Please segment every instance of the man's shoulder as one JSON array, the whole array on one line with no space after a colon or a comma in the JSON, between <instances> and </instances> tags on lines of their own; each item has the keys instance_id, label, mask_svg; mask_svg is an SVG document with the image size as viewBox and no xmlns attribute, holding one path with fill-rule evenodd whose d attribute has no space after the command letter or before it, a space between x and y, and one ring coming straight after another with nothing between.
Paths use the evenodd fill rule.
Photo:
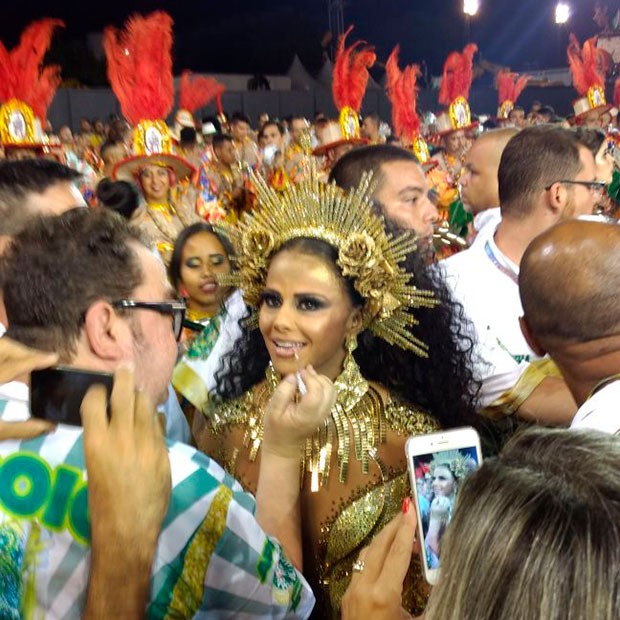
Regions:
<instances>
[{"instance_id":1,"label":"man's shoulder","mask_svg":"<svg viewBox=\"0 0 620 620\"><path fill-rule=\"evenodd\" d=\"M571 430L597 430L601 432L612 434L620 434L620 411L618 407L618 403L620 399L620 379L610 383L599 390L580 406L571 424Z\"/></svg>"}]
</instances>

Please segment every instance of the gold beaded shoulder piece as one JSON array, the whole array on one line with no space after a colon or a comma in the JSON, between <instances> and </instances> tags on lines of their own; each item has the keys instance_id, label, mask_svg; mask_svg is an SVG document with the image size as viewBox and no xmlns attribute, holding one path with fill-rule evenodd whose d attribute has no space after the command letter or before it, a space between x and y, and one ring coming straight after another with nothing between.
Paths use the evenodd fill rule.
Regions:
<instances>
[{"instance_id":1,"label":"gold beaded shoulder piece","mask_svg":"<svg viewBox=\"0 0 620 620\"><path fill-rule=\"evenodd\" d=\"M370 461L375 462L385 479L384 465L376 454L381 444L386 442L388 427L401 435L427 433L438 428L436 421L428 414L413 408L405 402L391 397L385 407L380 395L363 377L353 357L349 356L342 373L334 383L337 393L336 403L324 425L318 428L306 442L301 455L302 471L310 474L311 491L315 492L328 484L332 451L337 448L338 479L340 483L346 483L350 461L353 456L361 465L362 473L368 474ZM265 406L278 385L279 379L270 363L266 373L266 380L240 397L222 404L207 413L213 433L217 434L229 426L239 425L244 427L243 446L249 451L248 460L255 461L262 442L264 424L263 419ZM234 463L231 463L231 473L235 474Z\"/></svg>"},{"instance_id":2,"label":"gold beaded shoulder piece","mask_svg":"<svg viewBox=\"0 0 620 620\"><path fill-rule=\"evenodd\" d=\"M352 279L354 287L365 301L363 309L364 327L389 343L414 352L423 357L428 357L428 348L411 330L418 322L410 310L421 307L434 307L438 302L431 291L418 289L411 281L412 275L401 265L416 246L414 233L407 232L395 237L385 231L383 220L373 210L370 187L371 175L366 173L357 189L345 193L334 184L321 183L315 166L307 178L298 184L289 184L284 191L277 191L268 185L264 179L255 175L253 181L258 197L258 207L234 226L226 223L218 224L218 228L231 240L235 253L233 260L236 267L235 273L218 278L223 284L241 287L246 303L256 311L259 306L270 259L287 241L298 238L319 239L332 245L338 252L337 263L343 275Z\"/></svg>"}]
</instances>

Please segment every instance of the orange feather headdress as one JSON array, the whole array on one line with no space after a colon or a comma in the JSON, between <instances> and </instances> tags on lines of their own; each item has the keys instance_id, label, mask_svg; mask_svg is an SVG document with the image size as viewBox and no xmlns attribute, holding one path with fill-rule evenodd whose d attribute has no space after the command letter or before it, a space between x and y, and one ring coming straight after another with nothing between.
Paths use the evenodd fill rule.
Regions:
<instances>
[{"instance_id":1,"label":"orange feather headdress","mask_svg":"<svg viewBox=\"0 0 620 620\"><path fill-rule=\"evenodd\" d=\"M501 70L497 75L498 102L499 102L498 119L507 119L521 93L522 93L531 77L527 75L522 75L506 70Z\"/></svg>"},{"instance_id":2,"label":"orange feather headdress","mask_svg":"<svg viewBox=\"0 0 620 620\"><path fill-rule=\"evenodd\" d=\"M33 22L23 31L18 45L10 51L0 42L0 113L0 141L6 146L42 146L43 136L40 124L45 122L47 111L60 83L60 66L56 65L43 66L43 59L50 46L54 30L59 27L65 27L61 20L48 18Z\"/></svg>"},{"instance_id":3,"label":"orange feather headdress","mask_svg":"<svg viewBox=\"0 0 620 620\"><path fill-rule=\"evenodd\" d=\"M392 106L392 124L396 135L400 138L404 145L411 145L420 162L425 164L431 157L425 141L420 135L420 120L417 110L417 98L418 94L417 79L421 72L417 65L408 65L401 71L398 65L399 46L395 46L386 63L387 82L386 87L387 94Z\"/></svg>"},{"instance_id":4,"label":"orange feather headdress","mask_svg":"<svg viewBox=\"0 0 620 620\"><path fill-rule=\"evenodd\" d=\"M108 64L108 77L113 90L119 101L123 115L134 126L133 141L134 156L118 163L113 172L114 178L132 178L147 162L171 168L180 179L189 176L194 172L193 167L183 159L173 154L170 132L164 120L170 112L174 103L174 90L172 52L173 37L172 32L173 19L164 11L156 11L147 16L135 15L130 18L121 32L111 26L104 30L103 45Z\"/></svg>"},{"instance_id":5,"label":"orange feather headdress","mask_svg":"<svg viewBox=\"0 0 620 620\"><path fill-rule=\"evenodd\" d=\"M577 118L586 113L595 110L605 111L608 107L605 97L605 76L610 63L610 57L607 52L596 47L596 37L585 40L582 49L575 35L571 33L569 39L569 44L567 48L567 58L573 81L573 85L581 97L572 103Z\"/></svg>"},{"instance_id":6,"label":"orange feather headdress","mask_svg":"<svg viewBox=\"0 0 620 620\"><path fill-rule=\"evenodd\" d=\"M448 106L448 111L437 116L437 134L444 135L462 129L466 129L476 125L471 123L471 114L468 102L469 93L473 77L473 58L478 49L476 44L470 43L464 48L462 53L452 52L446 60L439 95L439 102L443 105Z\"/></svg>"},{"instance_id":7,"label":"orange feather headdress","mask_svg":"<svg viewBox=\"0 0 620 620\"><path fill-rule=\"evenodd\" d=\"M214 99L218 99L225 92L226 87L213 78L202 76L193 76L190 71L183 71L179 85L179 108L175 115L175 133L178 134L183 127L195 127L193 113L200 108L204 106ZM174 136L178 139L178 135Z\"/></svg>"},{"instance_id":8,"label":"orange feather headdress","mask_svg":"<svg viewBox=\"0 0 620 620\"><path fill-rule=\"evenodd\" d=\"M332 87L334 101L340 112L340 125L344 139L359 138L359 113L370 76L368 70L375 64L376 56L373 48L367 45L361 40L348 47L345 46L346 38L353 29L352 25L339 39L334 65Z\"/></svg>"}]
</instances>

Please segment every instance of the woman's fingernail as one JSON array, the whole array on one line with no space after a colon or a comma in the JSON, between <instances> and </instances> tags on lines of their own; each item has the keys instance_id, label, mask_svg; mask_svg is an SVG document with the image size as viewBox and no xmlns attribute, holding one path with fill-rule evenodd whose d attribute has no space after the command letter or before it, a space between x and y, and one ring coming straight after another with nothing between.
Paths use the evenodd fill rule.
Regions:
<instances>
[{"instance_id":1,"label":"woman's fingernail","mask_svg":"<svg viewBox=\"0 0 620 620\"><path fill-rule=\"evenodd\" d=\"M405 514L409 511L410 505L410 499L409 497L405 497L403 500L402 505L402 510L403 514Z\"/></svg>"}]
</instances>

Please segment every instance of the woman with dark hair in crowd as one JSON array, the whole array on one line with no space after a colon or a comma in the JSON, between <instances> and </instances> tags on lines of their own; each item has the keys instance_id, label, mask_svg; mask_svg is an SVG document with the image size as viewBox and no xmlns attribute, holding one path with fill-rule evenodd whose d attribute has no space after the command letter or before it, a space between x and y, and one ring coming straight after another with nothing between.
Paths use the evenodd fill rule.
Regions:
<instances>
[{"instance_id":1,"label":"woman with dark hair in crowd","mask_svg":"<svg viewBox=\"0 0 620 620\"><path fill-rule=\"evenodd\" d=\"M240 292L229 286L221 285L218 281L218 276L229 274L232 249L227 239L215 231L211 225L204 223L196 223L184 229L179 235L174 245L168 270L169 279L178 294L185 299L187 306L186 316L193 325L193 329L186 329L185 351L173 374L173 384L178 393L191 405L182 407L191 421L194 408L205 408L211 391L215 389L213 378L221 357L230 350L239 335L239 319L245 312L245 306Z\"/></svg>"},{"instance_id":2,"label":"woman with dark hair in crowd","mask_svg":"<svg viewBox=\"0 0 620 620\"><path fill-rule=\"evenodd\" d=\"M194 431L199 447L226 465L249 490L256 490L264 404L281 378L309 365L335 383L339 395L330 420L303 446L291 446L303 459L308 477L304 481L301 512L306 548L305 571L318 597L317 615L323 618L337 614L356 554L394 514L409 491L404 450L406 436L472 422L475 391L469 370L469 351L458 345L449 297L434 288L428 276L419 278L406 268L407 256L415 246L410 232L395 239L385 231L382 220L375 215L365 187L345 195L333 185L321 186L312 178L279 194L259 181L260 208L230 231L239 269L239 282L248 305L259 313L242 322L242 336L216 375L217 391L224 402L195 420ZM403 601L410 610L422 611L428 594L417 564ZM434 355L433 345L442 355Z\"/></svg>"}]
</instances>

